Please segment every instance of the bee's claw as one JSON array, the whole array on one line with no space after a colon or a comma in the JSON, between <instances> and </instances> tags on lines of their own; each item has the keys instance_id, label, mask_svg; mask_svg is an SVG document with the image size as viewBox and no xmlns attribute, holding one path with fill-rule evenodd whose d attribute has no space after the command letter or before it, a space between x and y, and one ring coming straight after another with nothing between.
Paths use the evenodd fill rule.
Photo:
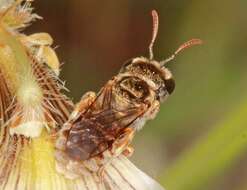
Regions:
<instances>
[{"instance_id":1,"label":"bee's claw","mask_svg":"<svg viewBox=\"0 0 247 190\"><path fill-rule=\"evenodd\" d=\"M134 152L134 148L130 145L127 147L126 148L123 152L123 155L127 157L131 157L132 156Z\"/></svg>"}]
</instances>

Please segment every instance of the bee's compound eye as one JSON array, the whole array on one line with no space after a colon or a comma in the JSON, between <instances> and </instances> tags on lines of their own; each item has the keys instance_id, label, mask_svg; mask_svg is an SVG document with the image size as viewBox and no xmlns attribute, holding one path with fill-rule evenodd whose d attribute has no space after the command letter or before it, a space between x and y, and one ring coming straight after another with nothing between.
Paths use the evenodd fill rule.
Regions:
<instances>
[{"instance_id":1,"label":"bee's compound eye","mask_svg":"<svg viewBox=\"0 0 247 190\"><path fill-rule=\"evenodd\" d=\"M134 59L130 59L126 61L122 66L120 70L120 73L122 73L126 71L128 66L131 64L132 64L133 60Z\"/></svg>"},{"instance_id":2,"label":"bee's compound eye","mask_svg":"<svg viewBox=\"0 0 247 190\"><path fill-rule=\"evenodd\" d=\"M174 91L175 87L175 82L173 78L169 78L171 79L167 79L163 82L165 82L165 87L168 93L170 94Z\"/></svg>"}]
</instances>

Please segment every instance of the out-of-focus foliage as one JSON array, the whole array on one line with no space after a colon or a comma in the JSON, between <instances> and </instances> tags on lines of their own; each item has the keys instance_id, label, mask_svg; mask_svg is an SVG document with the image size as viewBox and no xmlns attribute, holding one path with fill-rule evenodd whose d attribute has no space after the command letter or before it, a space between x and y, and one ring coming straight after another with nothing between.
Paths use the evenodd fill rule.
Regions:
<instances>
[{"instance_id":1,"label":"out-of-focus foliage","mask_svg":"<svg viewBox=\"0 0 247 190\"><path fill-rule=\"evenodd\" d=\"M247 128L245 127L247 124L246 113L247 115L247 104L245 100L237 110L231 113L228 117L218 124L214 126L214 128L209 134L202 138L194 145L188 150L180 156L177 160L168 170L164 179L168 189L180 189L189 190L202 188L203 189L208 189L202 186L209 182L214 180L220 175L224 175L226 170L230 168L237 161L239 157L243 155L246 150L247 142Z\"/></svg>"},{"instance_id":2,"label":"out-of-focus foliage","mask_svg":"<svg viewBox=\"0 0 247 190\"><path fill-rule=\"evenodd\" d=\"M176 60L168 64L173 73L177 85L174 93L163 105L157 118L146 126L137 136L135 143L136 150L133 160L140 166L153 175L159 176L162 183L167 185L167 189L178 190L190 190L245 189L247 174L247 150L245 129L246 119L246 106L247 90L246 86L247 76L247 20L246 11L247 1L217 0L200 1L194 0L181 1L165 0L156 0L152 1L144 0L93 1L44 0L35 2L36 11L46 19L41 22L36 22L31 32L44 31L51 33L59 47L57 51L60 59L66 63L63 67L62 74L67 81L67 86L71 91L71 95L78 100L82 94L89 90L97 90L118 71L124 61L129 58L147 54L147 49L151 36L151 20L150 11L155 8L160 16L160 29L154 50L156 59L162 59L168 56L183 42L191 38L201 38L204 42L203 46L191 48L178 56Z\"/></svg>"}]
</instances>

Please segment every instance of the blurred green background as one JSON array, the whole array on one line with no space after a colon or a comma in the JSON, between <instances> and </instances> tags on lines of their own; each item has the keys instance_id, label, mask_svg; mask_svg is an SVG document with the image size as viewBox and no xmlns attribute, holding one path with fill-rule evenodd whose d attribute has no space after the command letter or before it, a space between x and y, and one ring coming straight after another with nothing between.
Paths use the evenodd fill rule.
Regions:
<instances>
[{"instance_id":1,"label":"blurred green background","mask_svg":"<svg viewBox=\"0 0 247 190\"><path fill-rule=\"evenodd\" d=\"M152 29L152 20L149 12L156 8L160 17L160 29L154 49L155 59L161 60L169 56L182 43L192 38L200 38L204 41L204 45L191 48L178 56L176 60L168 64L176 81L176 89L173 95L162 105L161 110L156 119L148 123L146 127L134 139L135 153L132 160L142 169L157 179L169 190L220 190L242 190L247 189L247 93L246 85L247 77L247 0L206 0L110 0L106 1L82 0L36 0L34 4L37 13L45 18L35 23L25 32L30 34L36 32L48 32L53 36L57 53L61 62L65 63L62 67L62 78L67 81L67 86L70 90L69 95L75 102L79 100L82 94L90 90L98 91L105 82L117 73L123 62L132 57L147 55Z\"/></svg>"}]
</instances>

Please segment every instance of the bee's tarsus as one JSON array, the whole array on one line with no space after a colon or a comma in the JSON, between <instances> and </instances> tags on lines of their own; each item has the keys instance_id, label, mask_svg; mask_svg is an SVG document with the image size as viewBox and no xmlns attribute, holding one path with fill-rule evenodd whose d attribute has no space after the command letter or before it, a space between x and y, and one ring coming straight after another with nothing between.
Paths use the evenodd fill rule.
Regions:
<instances>
[{"instance_id":1,"label":"bee's tarsus","mask_svg":"<svg viewBox=\"0 0 247 190\"><path fill-rule=\"evenodd\" d=\"M153 24L152 35L152 39L149 46L149 56L150 60L152 60L154 56L153 53L153 47L155 40L157 36L159 24L159 19L158 14L156 10L152 10L151 15L152 13Z\"/></svg>"}]
</instances>

